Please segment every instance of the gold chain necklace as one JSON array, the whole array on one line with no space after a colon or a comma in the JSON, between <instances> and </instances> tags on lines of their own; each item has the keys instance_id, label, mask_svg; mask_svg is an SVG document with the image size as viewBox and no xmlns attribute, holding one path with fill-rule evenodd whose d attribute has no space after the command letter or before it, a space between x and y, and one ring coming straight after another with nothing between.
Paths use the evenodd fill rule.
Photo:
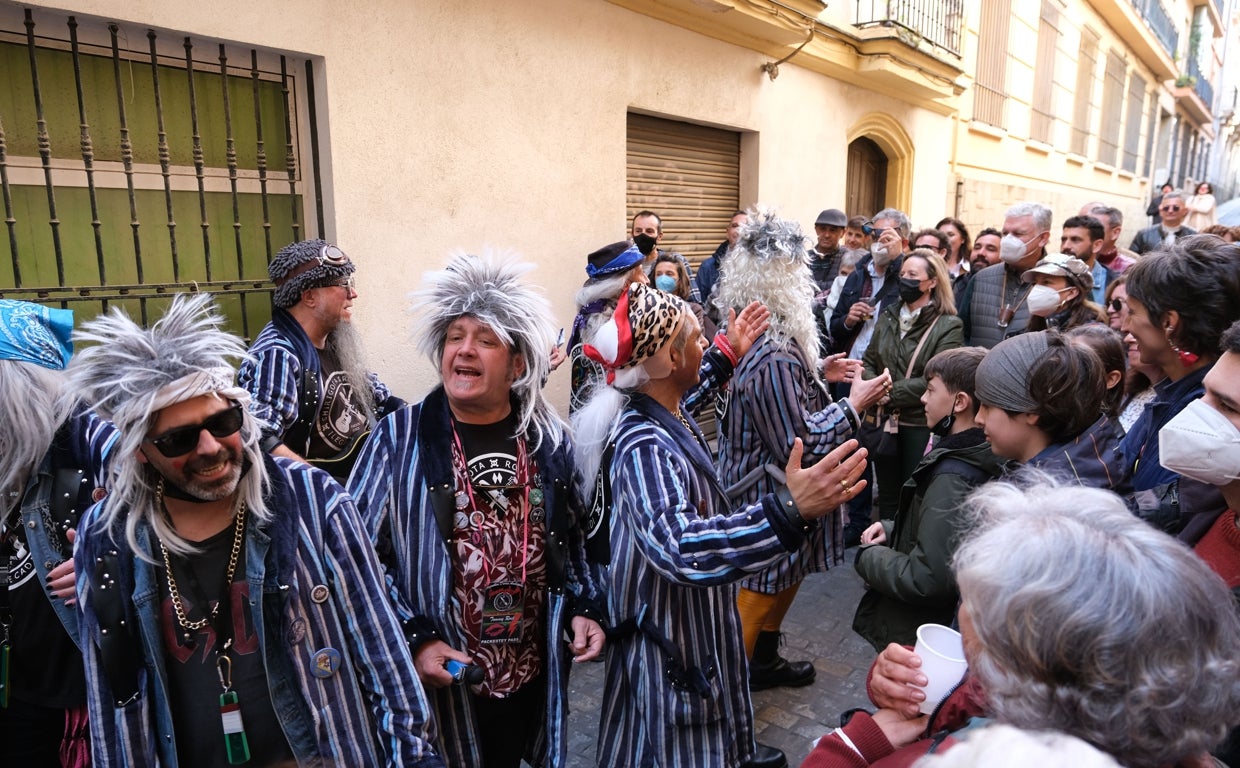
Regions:
<instances>
[{"instance_id":1,"label":"gold chain necklace","mask_svg":"<svg viewBox=\"0 0 1240 768\"><path fill-rule=\"evenodd\" d=\"M209 614L198 620L192 622L188 620L183 601L173 575L169 554L162 541L158 540L165 566L166 580L177 622L182 628L191 631L203 628L215 619L219 610L220 600L210 609ZM243 538L246 506L242 501L236 514L234 524L234 536L226 573L226 588L230 588L234 577ZM219 599L229 599L227 594Z\"/></svg>"},{"instance_id":2,"label":"gold chain necklace","mask_svg":"<svg viewBox=\"0 0 1240 768\"><path fill-rule=\"evenodd\" d=\"M680 409L676 409L673 413L684 426L689 433L696 436L692 428Z\"/></svg>"}]
</instances>

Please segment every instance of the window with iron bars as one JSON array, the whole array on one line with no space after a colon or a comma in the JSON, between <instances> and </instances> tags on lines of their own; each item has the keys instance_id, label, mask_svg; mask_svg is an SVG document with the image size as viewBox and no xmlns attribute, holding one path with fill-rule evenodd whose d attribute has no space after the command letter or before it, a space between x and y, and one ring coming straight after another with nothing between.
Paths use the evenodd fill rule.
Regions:
<instances>
[{"instance_id":1,"label":"window with iron bars","mask_svg":"<svg viewBox=\"0 0 1240 768\"><path fill-rule=\"evenodd\" d=\"M142 323L157 318L172 293L189 290L213 292L233 331L249 338L270 318L270 287L266 267L274 252L288 243L323 231L314 158L312 65L303 59L223 42L42 10L0 5L0 70L9 74L0 85L0 185L5 223L0 249L0 296L75 309L79 322L117 304ZM313 222L306 221L307 206L315 213Z\"/></svg>"}]
</instances>

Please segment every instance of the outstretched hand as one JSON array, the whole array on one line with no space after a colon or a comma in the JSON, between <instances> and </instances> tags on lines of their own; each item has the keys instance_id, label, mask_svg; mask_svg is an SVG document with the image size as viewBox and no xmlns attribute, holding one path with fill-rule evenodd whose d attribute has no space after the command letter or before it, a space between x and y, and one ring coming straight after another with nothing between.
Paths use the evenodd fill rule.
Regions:
<instances>
[{"instance_id":1,"label":"outstretched hand","mask_svg":"<svg viewBox=\"0 0 1240 768\"><path fill-rule=\"evenodd\" d=\"M786 467L786 485L802 517L807 520L820 518L854 496L866 486L866 481L860 479L865 469L867 452L856 440L849 440L833 450L811 467L803 468L801 464L804 448L801 438L795 438Z\"/></svg>"},{"instance_id":2,"label":"outstretched hand","mask_svg":"<svg viewBox=\"0 0 1240 768\"><path fill-rule=\"evenodd\" d=\"M752 347L755 342L769 327L770 311L761 302L753 301L738 314L734 309L729 309L727 328L727 339L738 359L744 356Z\"/></svg>"},{"instance_id":3,"label":"outstretched hand","mask_svg":"<svg viewBox=\"0 0 1240 768\"><path fill-rule=\"evenodd\" d=\"M889 370L885 369L881 374L873 378L853 382L848 398L850 403L856 412L860 413L877 404L891 393L892 385L892 378Z\"/></svg>"}]
</instances>

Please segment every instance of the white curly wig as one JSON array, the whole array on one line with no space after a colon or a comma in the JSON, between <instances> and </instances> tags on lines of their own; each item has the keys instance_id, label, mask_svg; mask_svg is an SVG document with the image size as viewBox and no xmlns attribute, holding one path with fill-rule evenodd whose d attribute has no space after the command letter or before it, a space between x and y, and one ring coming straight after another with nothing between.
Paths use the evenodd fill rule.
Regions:
<instances>
[{"instance_id":1,"label":"white curly wig","mask_svg":"<svg viewBox=\"0 0 1240 768\"><path fill-rule=\"evenodd\" d=\"M550 353L555 343L555 333L549 301L521 280L535 265L520 261L515 254L487 252L480 255L455 254L444 270L425 272L422 288L411 293L411 313L415 315L416 340L419 349L439 370L449 326L460 317L470 316L487 325L512 352L524 356L524 372L511 385L519 403L517 432L528 437L535 450L547 439L551 447L558 447L564 438L565 424L543 393L543 385L550 372Z\"/></svg>"},{"instance_id":2,"label":"white curly wig","mask_svg":"<svg viewBox=\"0 0 1240 768\"><path fill-rule=\"evenodd\" d=\"M779 218L771 208L756 206L748 211L748 220L740 226L738 239L729 256L712 300L725 318L729 309L740 310L754 300L762 302L771 312L767 338L782 352L795 340L808 360L816 361L820 355L818 334L812 308L817 289L808 266L804 237L797 222Z\"/></svg>"},{"instance_id":3,"label":"white curly wig","mask_svg":"<svg viewBox=\"0 0 1240 768\"><path fill-rule=\"evenodd\" d=\"M151 466L138 461L137 453L163 407L208 393L245 405L249 402L248 393L235 385L235 363L247 356L244 340L222 329L224 322L209 294L176 294L164 315L147 330L133 321L119 308L81 325L72 336L79 349L68 369L70 387L88 405L115 424L120 434L113 461L114 477L102 521L109 531L123 519L127 543L139 556L154 562L153 553L141 552L135 535L140 522L147 521L170 552L191 553L196 548L178 534L157 507L156 488L159 478ZM247 407L241 430L243 453L249 465L238 486L237 503L245 502L248 514L261 524L271 517L263 499L268 480L259 445L260 429Z\"/></svg>"}]
</instances>

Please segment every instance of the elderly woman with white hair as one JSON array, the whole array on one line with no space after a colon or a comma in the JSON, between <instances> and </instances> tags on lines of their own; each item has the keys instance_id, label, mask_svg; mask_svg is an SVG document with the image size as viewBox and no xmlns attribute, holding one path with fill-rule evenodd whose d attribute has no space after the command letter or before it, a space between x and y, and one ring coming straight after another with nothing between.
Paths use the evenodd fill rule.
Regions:
<instances>
[{"instance_id":1,"label":"elderly woman with white hair","mask_svg":"<svg viewBox=\"0 0 1240 768\"><path fill-rule=\"evenodd\" d=\"M912 756L948 746L972 717L985 716L1024 729L1058 731L1082 739L1132 768L1196 764L1240 719L1240 621L1225 583L1186 547L1134 517L1116 495L1095 489L1057 487L1043 475L1033 475L1027 488L999 482L982 488L968 500L977 527L957 553L954 566L962 597L959 622L969 669L964 682L928 717L916 713L925 677L919 672L920 659L901 646L889 646L876 663L870 683L871 696L881 708L874 715L857 714L844 727L823 738L802 766L907 765Z\"/></svg>"}]
</instances>

